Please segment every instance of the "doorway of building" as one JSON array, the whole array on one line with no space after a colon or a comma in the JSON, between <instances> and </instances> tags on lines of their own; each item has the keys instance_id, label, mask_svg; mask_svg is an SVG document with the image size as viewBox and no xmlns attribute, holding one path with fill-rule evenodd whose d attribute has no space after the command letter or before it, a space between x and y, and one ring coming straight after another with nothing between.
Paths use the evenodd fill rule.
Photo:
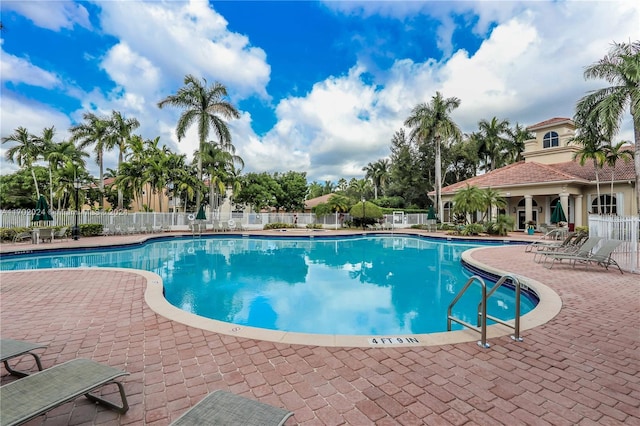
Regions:
<instances>
[{"instance_id":1,"label":"doorway of building","mask_svg":"<svg viewBox=\"0 0 640 426\"><path fill-rule=\"evenodd\" d=\"M525 211L526 210L522 209L518 211L518 230L522 230L523 231L527 228L526 224L525 215ZM537 223L538 210L532 210L532 220Z\"/></svg>"}]
</instances>

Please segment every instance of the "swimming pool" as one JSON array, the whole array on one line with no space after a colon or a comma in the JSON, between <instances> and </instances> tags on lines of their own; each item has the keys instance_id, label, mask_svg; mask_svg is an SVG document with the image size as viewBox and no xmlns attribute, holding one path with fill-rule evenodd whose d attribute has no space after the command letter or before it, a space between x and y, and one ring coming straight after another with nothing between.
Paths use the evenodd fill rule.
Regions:
<instances>
[{"instance_id":1,"label":"swimming pool","mask_svg":"<svg viewBox=\"0 0 640 426\"><path fill-rule=\"evenodd\" d=\"M473 242L437 240L416 236L392 236L372 235L344 237L300 237L272 238L217 236L198 238L159 238L137 246L77 251L60 251L30 255L2 256L0 270L92 266L136 268L157 273L163 280L165 298L174 306L197 315L241 325L292 332L349 335L392 335L419 334L446 331L446 308L471 274L460 266L460 256L465 250L487 244ZM488 305L488 313L504 320L512 318L515 302L513 292L506 290L495 294ZM456 306L455 316L474 323L480 289L466 294ZM529 312L537 301L524 297L521 301L522 314Z\"/></svg>"}]
</instances>

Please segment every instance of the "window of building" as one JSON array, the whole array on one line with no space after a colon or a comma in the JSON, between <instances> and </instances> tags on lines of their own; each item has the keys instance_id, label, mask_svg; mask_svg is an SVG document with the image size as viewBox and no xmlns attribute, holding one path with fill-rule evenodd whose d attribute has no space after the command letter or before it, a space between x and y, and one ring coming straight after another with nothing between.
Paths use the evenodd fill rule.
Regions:
<instances>
[{"instance_id":1,"label":"window of building","mask_svg":"<svg viewBox=\"0 0 640 426\"><path fill-rule=\"evenodd\" d=\"M545 134L543 138L543 148L547 148L560 146L559 145L559 137L557 132L552 131Z\"/></svg>"},{"instance_id":2,"label":"window of building","mask_svg":"<svg viewBox=\"0 0 640 426\"><path fill-rule=\"evenodd\" d=\"M617 214L617 201L615 196L613 197L610 195L601 195L600 200L601 210L603 214ZM594 197L594 199L592 202L591 212L595 214L599 214L598 207L597 197Z\"/></svg>"}]
</instances>

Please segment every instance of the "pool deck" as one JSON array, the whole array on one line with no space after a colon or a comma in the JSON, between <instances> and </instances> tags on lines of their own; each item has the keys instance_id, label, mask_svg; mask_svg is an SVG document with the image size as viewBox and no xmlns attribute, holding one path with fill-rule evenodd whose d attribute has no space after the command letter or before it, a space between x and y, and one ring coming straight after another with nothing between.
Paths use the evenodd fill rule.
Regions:
<instances>
[{"instance_id":1,"label":"pool deck","mask_svg":"<svg viewBox=\"0 0 640 426\"><path fill-rule=\"evenodd\" d=\"M332 347L279 343L227 335L188 326L159 315L145 303L145 276L125 270L78 269L7 272L0 274L0 330L3 338L21 339L48 345L39 351L45 368L78 357L90 358L130 372L123 380L131 409L122 416L81 397L27 423L33 425L167 425L213 390L223 389L291 410L295 414L285 425L602 425L640 425L640 275L595 267L575 269L561 264L550 270L533 261L533 255L517 244L476 250L471 255L475 261L538 281L556 291L563 304L558 314L546 323L522 332L524 342L514 342L507 336L490 338L491 348L483 349L474 342L410 347ZM115 244L140 241L148 237L135 235L88 238L45 244L1 244L0 252ZM15 366L20 369L33 368L33 358L25 357ZM2 368L1 384L15 380ZM107 397L114 396L116 387L106 389ZM518 234L516 239L532 239Z\"/></svg>"}]
</instances>

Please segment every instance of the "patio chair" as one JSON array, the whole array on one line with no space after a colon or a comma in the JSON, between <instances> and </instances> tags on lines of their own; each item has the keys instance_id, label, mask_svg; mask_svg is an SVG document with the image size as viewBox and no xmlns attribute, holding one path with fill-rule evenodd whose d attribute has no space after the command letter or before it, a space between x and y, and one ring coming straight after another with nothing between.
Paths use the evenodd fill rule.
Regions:
<instances>
[{"instance_id":1,"label":"patio chair","mask_svg":"<svg viewBox=\"0 0 640 426\"><path fill-rule=\"evenodd\" d=\"M555 250L562 250L574 246L579 243L580 243L583 238L582 234L578 235L578 234L572 232L567 235L562 241L554 241L544 240L536 241L530 244L525 247L525 252L532 252L535 248L536 252L536 256L541 252ZM534 260L536 259L534 256Z\"/></svg>"},{"instance_id":2,"label":"patio chair","mask_svg":"<svg viewBox=\"0 0 640 426\"><path fill-rule=\"evenodd\" d=\"M228 229L231 231L235 231L236 229L236 224L235 220L231 219L228 222Z\"/></svg>"},{"instance_id":3,"label":"patio chair","mask_svg":"<svg viewBox=\"0 0 640 426\"><path fill-rule=\"evenodd\" d=\"M248 398L224 391L218 390L207 396L173 422L170 426L225 425L261 426L276 425L283 425L293 413L281 408L270 405Z\"/></svg>"},{"instance_id":4,"label":"patio chair","mask_svg":"<svg viewBox=\"0 0 640 426\"><path fill-rule=\"evenodd\" d=\"M64 240L68 239L67 235L68 227L63 227L54 233L53 240Z\"/></svg>"},{"instance_id":5,"label":"patio chair","mask_svg":"<svg viewBox=\"0 0 640 426\"><path fill-rule=\"evenodd\" d=\"M37 367L39 371L43 370L40 358L37 354L33 352L35 349L44 348L47 346L45 345L24 341L9 339L0 339L0 361L4 363L5 369L12 375L19 377L27 377L30 373L12 368L9 364L9 360L27 355L31 355L34 359Z\"/></svg>"},{"instance_id":6,"label":"patio chair","mask_svg":"<svg viewBox=\"0 0 640 426\"><path fill-rule=\"evenodd\" d=\"M612 265L616 266L619 270L621 274L624 274L617 262L611 258L613 251L621 245L623 241L615 240L606 240L599 249L592 253L579 255L575 255L562 253L549 255L552 261L548 268L550 269L556 261L568 260L575 267L576 263L580 262L585 264L585 268L589 264L594 263L597 265L601 266L608 270L608 267Z\"/></svg>"},{"instance_id":7,"label":"patio chair","mask_svg":"<svg viewBox=\"0 0 640 426\"><path fill-rule=\"evenodd\" d=\"M51 228L41 228L39 231L39 239L43 242L47 241L52 242L53 242L54 234L54 230Z\"/></svg>"},{"instance_id":8,"label":"patio chair","mask_svg":"<svg viewBox=\"0 0 640 426\"><path fill-rule=\"evenodd\" d=\"M93 401L104 405L121 413L125 413L129 408L122 383L114 380L129 373L88 359L79 358L62 363L7 384L0 387L0 424L6 426L22 424L82 395ZM117 405L90 392L112 383L118 386L122 404Z\"/></svg>"},{"instance_id":9,"label":"patio chair","mask_svg":"<svg viewBox=\"0 0 640 426\"><path fill-rule=\"evenodd\" d=\"M590 255L593 249L599 244L602 239L601 237L589 237L578 245L568 246L562 250L558 250L554 251L552 250L537 252L534 257L534 261L539 262L546 262L547 257L552 255L559 254L564 254L582 256L586 256Z\"/></svg>"},{"instance_id":10,"label":"patio chair","mask_svg":"<svg viewBox=\"0 0 640 426\"><path fill-rule=\"evenodd\" d=\"M13 239L13 243L16 243L21 242L27 240L32 240L32 236L31 231L24 231L26 232L21 232L16 234Z\"/></svg>"}]
</instances>

